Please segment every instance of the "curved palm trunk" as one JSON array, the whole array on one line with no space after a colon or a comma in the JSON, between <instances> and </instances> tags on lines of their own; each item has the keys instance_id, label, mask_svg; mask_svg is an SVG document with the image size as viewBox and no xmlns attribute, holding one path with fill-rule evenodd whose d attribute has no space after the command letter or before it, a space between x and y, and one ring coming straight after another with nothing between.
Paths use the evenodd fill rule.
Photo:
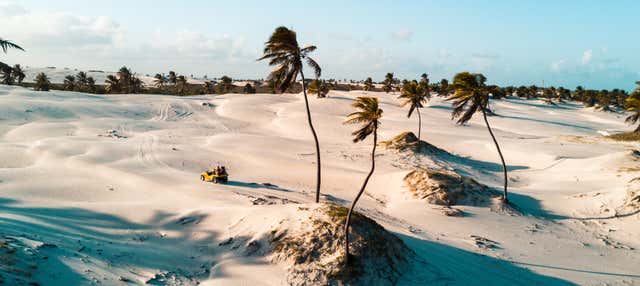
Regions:
<instances>
[{"instance_id":1,"label":"curved palm trunk","mask_svg":"<svg viewBox=\"0 0 640 286\"><path fill-rule=\"evenodd\" d=\"M374 143L371 155L371 168L366 178L351 206L348 213L345 226L345 264L349 266L349 260L350 256L349 251L349 229L351 221L351 217L356 204L363 193L367 185L369 180L373 173L375 169L375 153L377 145L377 124L376 124L373 132L374 136Z\"/></svg>"},{"instance_id":2,"label":"curved palm trunk","mask_svg":"<svg viewBox=\"0 0 640 286\"><path fill-rule=\"evenodd\" d=\"M318 138L314 127L312 121L311 116L308 99L306 91L306 85L304 75L301 68L300 73L302 80L302 84L305 103L307 115L308 123L311 130L314 138L316 151L317 169L317 181L316 190L315 203L319 203L320 194L321 180L321 167L320 150Z\"/></svg>"},{"instance_id":3,"label":"curved palm trunk","mask_svg":"<svg viewBox=\"0 0 640 286\"><path fill-rule=\"evenodd\" d=\"M416 108L416 109L418 116L419 121L418 136L418 141L422 140L421 139L421 115L419 109L420 108Z\"/></svg>"},{"instance_id":4,"label":"curved palm trunk","mask_svg":"<svg viewBox=\"0 0 640 286\"><path fill-rule=\"evenodd\" d=\"M504 184L503 201L504 203L508 203L508 195L507 191L508 183L508 177L507 173L506 164L500 148L496 139L489 124L486 113L485 108L481 108L484 120L486 125L495 145L500 157L502 163L504 176Z\"/></svg>"}]
</instances>

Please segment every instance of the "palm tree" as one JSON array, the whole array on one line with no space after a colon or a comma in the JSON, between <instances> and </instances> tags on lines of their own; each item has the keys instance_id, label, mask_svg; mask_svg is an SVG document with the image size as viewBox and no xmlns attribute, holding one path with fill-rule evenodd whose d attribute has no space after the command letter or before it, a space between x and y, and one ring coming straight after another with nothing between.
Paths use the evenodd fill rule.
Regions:
<instances>
[{"instance_id":1,"label":"palm tree","mask_svg":"<svg viewBox=\"0 0 640 286\"><path fill-rule=\"evenodd\" d=\"M638 86L634 92L626 98L625 103L625 110L628 112L632 112L632 114L628 116L625 120L626 123L633 124L637 123L640 119L640 81L636 82ZM640 132L640 125L633 131L636 132Z\"/></svg>"},{"instance_id":2,"label":"palm tree","mask_svg":"<svg viewBox=\"0 0 640 286\"><path fill-rule=\"evenodd\" d=\"M346 219L345 230L345 262L348 266L350 257L349 250L349 229L351 221L351 217L356 204L363 193L375 169L375 154L377 143L377 131L380 124L379 120L382 118L383 110L379 108L379 102L377 97L358 97L356 101L351 105L359 111L349 114L345 124L364 124L351 134L354 136L353 141L355 143L365 140L369 135L373 134L373 144L371 156L371 168L362 185L350 208Z\"/></svg>"},{"instance_id":3,"label":"palm tree","mask_svg":"<svg viewBox=\"0 0 640 286\"><path fill-rule=\"evenodd\" d=\"M2 84L11 85L13 84L14 80L13 70L12 67L6 64L0 62L0 70L1 76L0 74L1 82Z\"/></svg>"},{"instance_id":4,"label":"palm tree","mask_svg":"<svg viewBox=\"0 0 640 286\"><path fill-rule=\"evenodd\" d=\"M231 77L225 75L220 78L220 92L222 93L226 93L230 91L232 89L233 85L233 81Z\"/></svg>"},{"instance_id":5,"label":"palm tree","mask_svg":"<svg viewBox=\"0 0 640 286\"><path fill-rule=\"evenodd\" d=\"M186 77L183 75L181 75L177 77L176 82L176 87L178 94L183 95L186 87L187 83Z\"/></svg>"},{"instance_id":6,"label":"palm tree","mask_svg":"<svg viewBox=\"0 0 640 286\"><path fill-rule=\"evenodd\" d=\"M120 86L120 80L114 75L107 75L105 82L106 86L105 89L107 93L112 93L119 92L121 91Z\"/></svg>"},{"instance_id":7,"label":"palm tree","mask_svg":"<svg viewBox=\"0 0 640 286\"><path fill-rule=\"evenodd\" d=\"M421 115L419 109L424 107L424 103L426 103L430 98L429 89L428 85L419 84L417 81L413 80L413 81L408 82L403 85L402 94L397 98L405 100L402 104L402 107L409 106L407 117L410 118L414 110L418 113L418 140L420 140L421 132Z\"/></svg>"},{"instance_id":8,"label":"palm tree","mask_svg":"<svg viewBox=\"0 0 640 286\"><path fill-rule=\"evenodd\" d=\"M211 81L207 81L205 82L204 83L203 90L205 94L209 94L213 90L214 86L212 82Z\"/></svg>"},{"instance_id":9,"label":"palm tree","mask_svg":"<svg viewBox=\"0 0 640 286\"><path fill-rule=\"evenodd\" d=\"M307 87L308 92L312 94L312 93L316 93L318 98L325 98L329 91L329 84L328 84L323 80L319 80L315 79L317 80L312 81Z\"/></svg>"},{"instance_id":10,"label":"palm tree","mask_svg":"<svg viewBox=\"0 0 640 286\"><path fill-rule=\"evenodd\" d=\"M393 85L395 81L393 73L388 73L385 75L385 79L383 83L383 90L387 93L388 93L393 90Z\"/></svg>"},{"instance_id":11,"label":"palm tree","mask_svg":"<svg viewBox=\"0 0 640 286\"><path fill-rule=\"evenodd\" d=\"M449 82L448 80L443 78L440 82L440 95L443 96L447 96L449 95L449 91L450 87L449 86Z\"/></svg>"},{"instance_id":12,"label":"palm tree","mask_svg":"<svg viewBox=\"0 0 640 286\"><path fill-rule=\"evenodd\" d=\"M428 89L429 87L429 82L430 82L427 74L425 73L423 73L420 78L419 84L425 88Z\"/></svg>"},{"instance_id":13,"label":"palm tree","mask_svg":"<svg viewBox=\"0 0 640 286\"><path fill-rule=\"evenodd\" d=\"M246 84L243 88L244 93L249 94L251 94L255 93L255 89L250 83L246 83Z\"/></svg>"},{"instance_id":14,"label":"palm tree","mask_svg":"<svg viewBox=\"0 0 640 286\"><path fill-rule=\"evenodd\" d=\"M89 76L88 78L87 76L86 82L87 90L92 93L95 93L96 91L95 79L93 77Z\"/></svg>"},{"instance_id":15,"label":"palm tree","mask_svg":"<svg viewBox=\"0 0 640 286\"><path fill-rule=\"evenodd\" d=\"M454 109L452 113L452 119L458 118L457 123L461 125L467 123L477 111L481 111L487 128L499 154L502 163L504 176L504 189L502 201L506 204L509 203L507 194L508 177L506 165L505 161L497 141L493 133L487 118L487 109L489 101L489 94L486 87L486 77L481 74L474 74L467 72L463 72L455 75L453 82L454 94L450 96L447 100L452 100Z\"/></svg>"},{"instance_id":16,"label":"palm tree","mask_svg":"<svg viewBox=\"0 0 640 286\"><path fill-rule=\"evenodd\" d=\"M121 89L124 93L129 93L132 88L132 79L133 75L130 69L125 66L122 66L117 73Z\"/></svg>"},{"instance_id":17,"label":"palm tree","mask_svg":"<svg viewBox=\"0 0 640 286\"><path fill-rule=\"evenodd\" d=\"M174 85L176 85L177 81L177 76L175 72L173 71L169 71L168 78L168 82Z\"/></svg>"},{"instance_id":18,"label":"palm tree","mask_svg":"<svg viewBox=\"0 0 640 286\"><path fill-rule=\"evenodd\" d=\"M154 82L156 86L156 87L161 88L163 87L166 81L166 78L162 75L159 73L157 73L154 77Z\"/></svg>"},{"instance_id":19,"label":"palm tree","mask_svg":"<svg viewBox=\"0 0 640 286\"><path fill-rule=\"evenodd\" d=\"M66 75L68 76L65 76L63 83L65 89L71 91L73 91L76 87L76 79L75 77L71 75Z\"/></svg>"},{"instance_id":20,"label":"palm tree","mask_svg":"<svg viewBox=\"0 0 640 286\"><path fill-rule=\"evenodd\" d=\"M12 69L13 77L14 75L17 81L20 85L26 76L22 68L19 64L15 64L13 68Z\"/></svg>"},{"instance_id":21,"label":"palm tree","mask_svg":"<svg viewBox=\"0 0 640 286\"><path fill-rule=\"evenodd\" d=\"M308 122L310 128L315 141L317 166L316 203L320 202L319 201L321 182L321 170L320 149L317 135L313 126L306 89L306 85L303 70L303 60L313 69L316 78L319 78L321 74L321 69L317 62L308 55L316 50L316 46L311 45L301 48L298 43L295 31L289 29L281 26L276 29L265 44L264 54L259 60L270 59L269 65L277 67L270 73L268 78L275 81L281 92L285 91L296 82L296 77L300 74Z\"/></svg>"},{"instance_id":22,"label":"palm tree","mask_svg":"<svg viewBox=\"0 0 640 286\"><path fill-rule=\"evenodd\" d=\"M369 91L373 89L373 82L371 77L368 77L364 82L364 89L365 91Z\"/></svg>"},{"instance_id":23,"label":"palm tree","mask_svg":"<svg viewBox=\"0 0 640 286\"><path fill-rule=\"evenodd\" d=\"M35 76L34 90L39 91L49 91L50 86L50 82L46 74L42 72L38 74Z\"/></svg>"},{"instance_id":24,"label":"palm tree","mask_svg":"<svg viewBox=\"0 0 640 286\"><path fill-rule=\"evenodd\" d=\"M0 38L0 46L5 54L9 48L17 49L23 51L24 51L24 49L16 44L12 43L11 41Z\"/></svg>"}]
</instances>

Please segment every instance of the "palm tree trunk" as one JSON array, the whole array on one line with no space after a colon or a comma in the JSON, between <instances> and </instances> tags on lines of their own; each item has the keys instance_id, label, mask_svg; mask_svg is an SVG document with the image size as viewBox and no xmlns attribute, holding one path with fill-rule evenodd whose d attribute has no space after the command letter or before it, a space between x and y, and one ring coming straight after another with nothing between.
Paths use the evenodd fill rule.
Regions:
<instances>
[{"instance_id":1,"label":"palm tree trunk","mask_svg":"<svg viewBox=\"0 0 640 286\"><path fill-rule=\"evenodd\" d=\"M319 203L320 194L321 180L321 167L320 150L318 138L312 122L311 116L308 99L306 91L306 85L304 75L302 69L300 69L300 73L302 80L302 84L305 103L307 115L308 123L311 130L314 138L316 151L317 171L317 181L316 190L315 203Z\"/></svg>"},{"instance_id":2,"label":"palm tree trunk","mask_svg":"<svg viewBox=\"0 0 640 286\"><path fill-rule=\"evenodd\" d=\"M508 195L507 191L508 183L508 178L506 164L500 148L496 139L489 124L484 106L483 108L481 108L484 120L486 125L495 145L500 157L502 163L504 176L504 184L503 201L504 203L508 203Z\"/></svg>"},{"instance_id":3,"label":"palm tree trunk","mask_svg":"<svg viewBox=\"0 0 640 286\"><path fill-rule=\"evenodd\" d=\"M418 116L419 121L418 132L418 141L420 141L421 137L421 115L419 109L420 108L416 108L416 109Z\"/></svg>"},{"instance_id":4,"label":"palm tree trunk","mask_svg":"<svg viewBox=\"0 0 640 286\"><path fill-rule=\"evenodd\" d=\"M369 180L373 173L375 169L375 153L377 145L377 123L376 123L373 134L374 134L373 146L371 156L371 168L367 176L356 197L352 203L351 208L350 208L346 219L345 230L345 264L349 266L349 256L350 258L349 249L349 229L351 221L351 217L356 204L363 193L367 185Z\"/></svg>"}]
</instances>

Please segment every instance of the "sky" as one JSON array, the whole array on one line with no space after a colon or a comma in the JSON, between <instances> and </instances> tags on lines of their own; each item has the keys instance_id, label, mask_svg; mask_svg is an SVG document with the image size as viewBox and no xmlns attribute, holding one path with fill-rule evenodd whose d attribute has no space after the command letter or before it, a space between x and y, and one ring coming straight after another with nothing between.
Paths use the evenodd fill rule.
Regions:
<instances>
[{"instance_id":1,"label":"sky","mask_svg":"<svg viewBox=\"0 0 640 286\"><path fill-rule=\"evenodd\" d=\"M300 45L312 44L318 47L313 56L323 68L322 78L352 79L361 80L369 76L380 81L387 72L394 72L398 78L417 79L421 73L427 73L433 81L451 77L461 71L482 72L491 84L510 85L552 85L573 88L578 85L594 89L622 88L631 91L640 77L640 40L638 36L640 1L630 0L598 1L581 0L547 1L468 0L464 1L354 1L285 1L127 0L76 1L68 0L0 0L0 37L11 40L25 48L26 52L12 50L0 57L2 62L35 67L55 66L81 69L114 70L125 65L142 74L166 73L170 70L187 75L217 77L228 75L234 78L264 78L270 70L266 62L257 62L265 42L276 27L285 26L296 31Z\"/></svg>"}]
</instances>

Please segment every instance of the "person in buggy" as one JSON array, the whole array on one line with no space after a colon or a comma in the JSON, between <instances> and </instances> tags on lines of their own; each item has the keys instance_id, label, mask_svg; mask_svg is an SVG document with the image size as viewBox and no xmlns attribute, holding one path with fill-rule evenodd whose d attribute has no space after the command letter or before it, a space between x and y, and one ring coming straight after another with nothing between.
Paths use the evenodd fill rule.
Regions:
<instances>
[{"instance_id":1,"label":"person in buggy","mask_svg":"<svg viewBox=\"0 0 640 286\"><path fill-rule=\"evenodd\" d=\"M215 168L213 168L206 171L206 172L202 173L200 177L202 181L206 181L216 183L221 183L223 184L228 182L228 174L225 167L223 166L218 166Z\"/></svg>"}]
</instances>

